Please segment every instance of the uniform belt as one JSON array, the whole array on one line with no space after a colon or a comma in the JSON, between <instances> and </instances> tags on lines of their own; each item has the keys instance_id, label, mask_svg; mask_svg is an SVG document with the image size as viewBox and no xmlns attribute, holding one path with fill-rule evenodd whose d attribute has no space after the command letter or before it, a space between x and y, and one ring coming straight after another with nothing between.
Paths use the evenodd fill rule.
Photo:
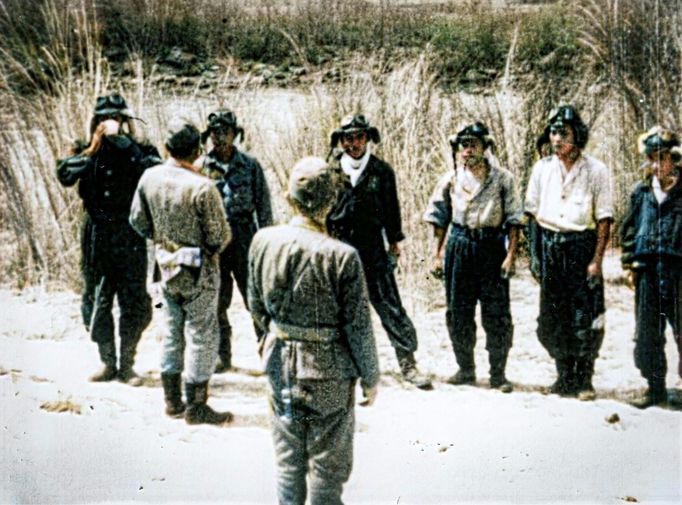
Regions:
<instances>
[{"instance_id":1,"label":"uniform belt","mask_svg":"<svg viewBox=\"0 0 682 505\"><path fill-rule=\"evenodd\" d=\"M305 327L271 321L270 328L278 339L288 341L315 342L332 342L338 339L339 333L337 328L333 327Z\"/></svg>"},{"instance_id":2,"label":"uniform belt","mask_svg":"<svg viewBox=\"0 0 682 505\"><path fill-rule=\"evenodd\" d=\"M596 238L596 232L593 230L576 231L562 232L553 231L546 228L542 228L542 239L559 244L564 243L573 242L581 240L590 240Z\"/></svg>"},{"instance_id":3,"label":"uniform belt","mask_svg":"<svg viewBox=\"0 0 682 505\"><path fill-rule=\"evenodd\" d=\"M456 223L452 223L453 231L464 235L471 240L481 240L498 239L502 232L502 228L497 227L470 228Z\"/></svg>"}]
</instances>

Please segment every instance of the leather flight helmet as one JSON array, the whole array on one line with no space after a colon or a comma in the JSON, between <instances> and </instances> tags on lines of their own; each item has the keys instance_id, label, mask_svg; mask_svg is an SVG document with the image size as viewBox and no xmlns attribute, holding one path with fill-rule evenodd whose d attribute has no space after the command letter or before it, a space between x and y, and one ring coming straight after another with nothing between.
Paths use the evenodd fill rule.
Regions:
<instances>
[{"instance_id":1,"label":"leather flight helmet","mask_svg":"<svg viewBox=\"0 0 682 505\"><path fill-rule=\"evenodd\" d=\"M574 145L580 149L584 149L587 144L589 137L589 128L583 121L577 109L572 105L560 105L551 111L548 117L547 125L542 134L537 138L536 147L540 153L543 147L550 142L550 133L555 130L567 127L571 127L574 134Z\"/></svg>"},{"instance_id":2,"label":"leather flight helmet","mask_svg":"<svg viewBox=\"0 0 682 505\"><path fill-rule=\"evenodd\" d=\"M239 137L240 142L244 140L244 130L238 123L237 118L234 112L228 109L219 109L209 114L207 120L207 128L201 135L201 140L204 144L212 132L225 127L232 129L235 135L235 138Z\"/></svg>"},{"instance_id":3,"label":"leather flight helmet","mask_svg":"<svg viewBox=\"0 0 682 505\"><path fill-rule=\"evenodd\" d=\"M676 147L680 147L680 140L675 132L660 125L656 125L645 133L639 136L638 141L638 150L640 154L649 155L655 152L666 151L671 151Z\"/></svg>"},{"instance_id":4,"label":"leather flight helmet","mask_svg":"<svg viewBox=\"0 0 682 505\"><path fill-rule=\"evenodd\" d=\"M96 101L93 113L96 116L120 115L129 118L134 117L130 109L129 109L125 100L120 94L116 93L99 96Z\"/></svg>"},{"instance_id":5,"label":"leather flight helmet","mask_svg":"<svg viewBox=\"0 0 682 505\"><path fill-rule=\"evenodd\" d=\"M477 121L461 127L457 133L447 138L454 153L457 152L463 141L469 139L475 139L481 141L485 150L489 148L494 149L495 144L490 135L488 127L482 121Z\"/></svg>"},{"instance_id":6,"label":"leather flight helmet","mask_svg":"<svg viewBox=\"0 0 682 505\"><path fill-rule=\"evenodd\" d=\"M332 132L331 137L330 147L334 149L344 134L354 132L365 131L369 140L378 145L381 139L379 131L376 127L372 126L364 114L358 114L356 115L349 115L344 118L338 128Z\"/></svg>"}]
</instances>

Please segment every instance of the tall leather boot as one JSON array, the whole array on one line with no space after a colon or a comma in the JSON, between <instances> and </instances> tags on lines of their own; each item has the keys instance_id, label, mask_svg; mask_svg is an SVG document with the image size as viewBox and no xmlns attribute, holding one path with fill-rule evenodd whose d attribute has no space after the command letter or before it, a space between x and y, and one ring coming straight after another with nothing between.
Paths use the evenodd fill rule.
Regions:
<instances>
[{"instance_id":1,"label":"tall leather boot","mask_svg":"<svg viewBox=\"0 0 682 505\"><path fill-rule=\"evenodd\" d=\"M558 377L557 379L551 387L551 392L563 396L570 396L576 393L575 359L570 357L555 360Z\"/></svg>"},{"instance_id":2,"label":"tall leather boot","mask_svg":"<svg viewBox=\"0 0 682 505\"><path fill-rule=\"evenodd\" d=\"M423 390L428 390L432 389L432 384L428 377L418 371L415 358L412 352L396 349L396 354L403 378L408 382Z\"/></svg>"},{"instance_id":3,"label":"tall leather boot","mask_svg":"<svg viewBox=\"0 0 682 505\"><path fill-rule=\"evenodd\" d=\"M505 373L508 351L495 351L489 353L490 373L490 387L493 389L498 389L504 393L509 393L513 391L513 385L506 377Z\"/></svg>"},{"instance_id":4,"label":"tall leather boot","mask_svg":"<svg viewBox=\"0 0 682 505\"><path fill-rule=\"evenodd\" d=\"M122 344L121 349L118 377L120 381L134 387L138 387L142 385L142 380L133 369L134 362L136 351L135 345L131 346Z\"/></svg>"},{"instance_id":5,"label":"tall leather boot","mask_svg":"<svg viewBox=\"0 0 682 505\"><path fill-rule=\"evenodd\" d=\"M166 406L165 411L166 415L175 418L182 418L185 411L185 405L182 401L181 382L182 384L181 374L170 374L162 373L161 376L164 393L165 404Z\"/></svg>"},{"instance_id":6,"label":"tall leather boot","mask_svg":"<svg viewBox=\"0 0 682 505\"><path fill-rule=\"evenodd\" d=\"M576 389L579 401L593 401L596 397L596 393L592 384L592 378L594 371L594 360L591 358L578 358L576 361L575 371L576 369Z\"/></svg>"},{"instance_id":7,"label":"tall leather boot","mask_svg":"<svg viewBox=\"0 0 682 505\"><path fill-rule=\"evenodd\" d=\"M644 409L653 406L665 406L668 402L667 392L665 382L665 378L653 377L648 378L648 388L643 398L633 401L631 404L637 408Z\"/></svg>"},{"instance_id":8,"label":"tall leather boot","mask_svg":"<svg viewBox=\"0 0 682 505\"><path fill-rule=\"evenodd\" d=\"M456 360L459 366L459 370L451 377L447 379L447 383L455 385L467 385L474 384L476 380L474 355L472 351L465 354L464 350L459 352L455 352Z\"/></svg>"},{"instance_id":9,"label":"tall leather boot","mask_svg":"<svg viewBox=\"0 0 682 505\"><path fill-rule=\"evenodd\" d=\"M227 335L221 335L218 353L218 361L214 373L224 373L230 370L232 366L231 359L232 358L231 351L231 343L230 338L231 336L229 332Z\"/></svg>"},{"instance_id":10,"label":"tall leather boot","mask_svg":"<svg viewBox=\"0 0 682 505\"><path fill-rule=\"evenodd\" d=\"M218 425L232 421L233 415L229 412L217 412L207 405L208 391L208 381L200 383L185 383L185 387L187 406L185 413L185 421L189 424L214 424Z\"/></svg>"},{"instance_id":11,"label":"tall leather boot","mask_svg":"<svg viewBox=\"0 0 682 505\"><path fill-rule=\"evenodd\" d=\"M116 348L114 342L108 342L104 343L98 343L98 347L100 358L104 366L101 370L89 377L89 381L94 382L105 382L114 380L117 376L116 359Z\"/></svg>"}]
</instances>

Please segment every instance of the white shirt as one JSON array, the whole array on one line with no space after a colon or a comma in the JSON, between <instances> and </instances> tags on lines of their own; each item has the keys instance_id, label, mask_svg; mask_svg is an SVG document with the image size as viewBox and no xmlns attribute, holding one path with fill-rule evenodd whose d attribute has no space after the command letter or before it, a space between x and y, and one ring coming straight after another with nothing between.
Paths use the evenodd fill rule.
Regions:
<instances>
[{"instance_id":1,"label":"white shirt","mask_svg":"<svg viewBox=\"0 0 682 505\"><path fill-rule=\"evenodd\" d=\"M525 212L532 214L542 227L558 232L594 230L600 220L613 217L613 205L610 175L607 167L591 155L581 154L569 171L556 155L539 160L533 167L528 184L525 201Z\"/></svg>"},{"instance_id":2,"label":"white shirt","mask_svg":"<svg viewBox=\"0 0 682 505\"><path fill-rule=\"evenodd\" d=\"M370 150L368 146L364 155L359 159L355 159L345 153L341 156L340 162L343 172L349 176L353 187L355 187L360 176L364 171L370 156Z\"/></svg>"}]
</instances>

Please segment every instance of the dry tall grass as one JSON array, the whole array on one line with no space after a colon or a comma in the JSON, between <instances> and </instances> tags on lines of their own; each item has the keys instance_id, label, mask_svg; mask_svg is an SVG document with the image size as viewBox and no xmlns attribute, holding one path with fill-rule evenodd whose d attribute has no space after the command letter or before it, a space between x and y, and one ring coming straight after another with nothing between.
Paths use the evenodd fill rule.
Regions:
<instances>
[{"instance_id":1,"label":"dry tall grass","mask_svg":"<svg viewBox=\"0 0 682 505\"><path fill-rule=\"evenodd\" d=\"M682 41L678 32L679 10L673 16L678 22L660 19L658 31L637 24L641 41L678 57L676 66L658 67L645 57L646 73L639 75L622 46L601 25L610 15L624 26L636 26L640 13L635 9L619 9L625 3L608 0L582 0L580 28L592 56L570 75L546 71L529 78L518 52L525 50L519 41L528 34L519 20L501 66L505 70L483 96L448 92L440 85L441 63L438 51L426 46L417 57L397 61L389 51L376 51L372 57L363 54L348 62L347 78L336 84L316 82L295 91L219 87L211 99L201 99L193 90L173 94L156 87L141 59L134 64L135 76L123 82L112 81L102 50L92 0L48 0L39 16L49 38L42 52L23 55L37 62L35 67L23 67L21 58L5 50L0 69L0 101L5 120L0 136L0 185L4 196L0 219L5 261L0 281L23 285L43 280L60 281L77 287L80 205L75 190L60 187L54 174L56 159L63 157L71 140L86 137L91 108L97 94L120 90L147 124L139 124L138 136L145 136L160 147L171 116L181 115L200 125L212 107L225 106L235 109L247 132L245 147L260 159L268 173L280 222L289 213L282 194L291 165L305 154L327 155L330 132L344 114L362 111L379 127L384 141L375 150L396 168L407 240L400 278L417 306L429 305L435 285L428 277L430 230L420 219L436 179L452 164L446 139L461 123L483 118L494 132L499 160L516 174L522 189L535 156L535 140L550 109L559 102L576 102L594 130L589 147L614 169L619 218L632 184L639 174L634 147L634 133L655 120L679 125L680 78L678 69ZM48 91L26 95L6 84L23 70L35 88ZM616 73L607 54L617 49L623 62ZM298 59L305 52L294 37L286 42ZM0 25L8 25L6 2L0 2ZM659 106L641 106L642 95ZM655 76L666 76L665 85L656 83ZM161 9L162 3L146 2L150 6ZM654 9L656 0L645 0ZM41 66L40 59L52 62Z\"/></svg>"}]
</instances>

